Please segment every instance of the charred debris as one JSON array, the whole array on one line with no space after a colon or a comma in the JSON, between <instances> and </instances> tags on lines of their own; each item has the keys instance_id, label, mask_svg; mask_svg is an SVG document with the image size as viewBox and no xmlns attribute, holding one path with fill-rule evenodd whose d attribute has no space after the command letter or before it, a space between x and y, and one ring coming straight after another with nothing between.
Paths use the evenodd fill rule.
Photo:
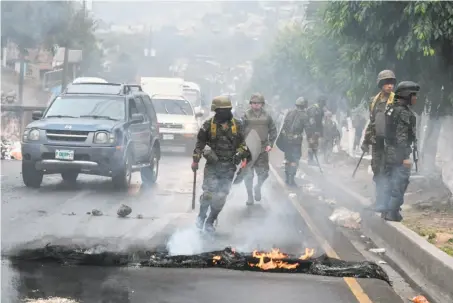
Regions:
<instances>
[{"instance_id":1,"label":"charred debris","mask_svg":"<svg viewBox=\"0 0 453 303\"><path fill-rule=\"evenodd\" d=\"M329 257L325 254L314 257L314 249L306 249L302 256L290 255L284 253L277 249L273 249L269 252L263 252L255 251L251 253L236 252L233 248L228 247L220 251L215 251L192 255L183 255L171 256L164 250L152 252L148 251L141 251L126 253L120 253L110 252L97 248L88 249L79 247L71 247L52 245L48 245L43 248L22 250L9 257L12 262L31 261L57 263L65 265L117 266L150 267L183 268L220 268L234 270L280 273L300 273L338 277L373 278L383 280L391 284L388 276L380 266L373 262L365 261L359 262L345 261Z\"/></svg>"}]
</instances>

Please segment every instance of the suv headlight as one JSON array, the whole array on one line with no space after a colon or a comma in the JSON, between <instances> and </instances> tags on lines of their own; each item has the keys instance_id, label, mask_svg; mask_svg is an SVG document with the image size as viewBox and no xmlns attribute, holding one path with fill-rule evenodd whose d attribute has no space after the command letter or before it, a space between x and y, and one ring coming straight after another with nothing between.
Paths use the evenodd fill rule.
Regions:
<instances>
[{"instance_id":1,"label":"suv headlight","mask_svg":"<svg viewBox=\"0 0 453 303\"><path fill-rule=\"evenodd\" d=\"M115 139L115 138L114 134L106 132L96 132L94 138L94 143L102 144L113 143L114 143Z\"/></svg>"},{"instance_id":2,"label":"suv headlight","mask_svg":"<svg viewBox=\"0 0 453 303\"><path fill-rule=\"evenodd\" d=\"M29 129L24 131L23 136L23 141L35 141L39 140L40 136L40 132L39 129L35 128L31 129Z\"/></svg>"}]
</instances>

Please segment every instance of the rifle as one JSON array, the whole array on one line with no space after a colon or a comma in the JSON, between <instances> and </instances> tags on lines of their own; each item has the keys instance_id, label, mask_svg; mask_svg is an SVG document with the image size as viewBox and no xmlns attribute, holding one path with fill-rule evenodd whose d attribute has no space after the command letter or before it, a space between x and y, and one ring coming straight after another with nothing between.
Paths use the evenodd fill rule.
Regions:
<instances>
[{"instance_id":1,"label":"rifle","mask_svg":"<svg viewBox=\"0 0 453 303\"><path fill-rule=\"evenodd\" d=\"M354 178L357 170L358 170L358 168L366 152L364 152L366 151L362 152L362 154L358 162L354 171L352 175L352 178Z\"/></svg>"}]
</instances>

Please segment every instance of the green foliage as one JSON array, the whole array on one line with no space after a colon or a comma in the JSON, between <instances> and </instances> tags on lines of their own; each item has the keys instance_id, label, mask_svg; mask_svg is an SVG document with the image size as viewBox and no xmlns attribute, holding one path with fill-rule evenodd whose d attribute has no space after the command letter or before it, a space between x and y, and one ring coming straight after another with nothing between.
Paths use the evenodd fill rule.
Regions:
<instances>
[{"instance_id":1,"label":"green foliage","mask_svg":"<svg viewBox=\"0 0 453 303\"><path fill-rule=\"evenodd\" d=\"M422 95L419 100L429 99L436 110L440 104L441 110L447 103L453 101L453 9L453 2L430 1L396 2L372 1L333 1L317 6L318 16L313 17L313 6L310 10L313 21L307 26L287 27L278 35L268 53L258 60L255 65L267 65L256 69L251 84L254 90L269 90L281 92L293 101L296 94L330 94L334 93L338 96L347 98L352 106L366 100L377 92L376 81L377 73L385 68L394 70L399 81L410 80L419 82L422 88ZM445 89L443 98L440 92L443 85ZM420 102L419 111L425 105Z\"/></svg>"}]
</instances>

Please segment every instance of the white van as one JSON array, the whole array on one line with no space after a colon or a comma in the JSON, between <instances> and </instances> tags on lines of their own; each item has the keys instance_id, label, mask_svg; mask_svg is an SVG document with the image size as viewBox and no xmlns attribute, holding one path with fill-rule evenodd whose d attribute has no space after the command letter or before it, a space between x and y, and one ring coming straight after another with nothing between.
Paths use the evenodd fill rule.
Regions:
<instances>
[{"instance_id":1,"label":"white van","mask_svg":"<svg viewBox=\"0 0 453 303\"><path fill-rule=\"evenodd\" d=\"M192 152L195 146L197 136L199 129L199 124L197 118L201 113L196 113L191 103L182 96L166 95L156 95L151 96L152 102L154 106L156 113L159 127L161 147L161 151L188 152Z\"/></svg>"}]
</instances>

